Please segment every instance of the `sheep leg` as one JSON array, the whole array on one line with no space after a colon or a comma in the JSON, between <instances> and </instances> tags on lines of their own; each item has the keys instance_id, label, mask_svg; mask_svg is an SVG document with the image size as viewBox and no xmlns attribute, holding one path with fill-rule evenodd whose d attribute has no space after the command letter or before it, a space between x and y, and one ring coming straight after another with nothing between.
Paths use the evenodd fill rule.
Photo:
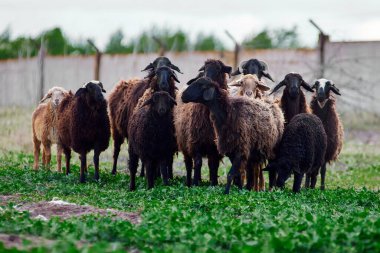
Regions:
<instances>
[{"instance_id":1,"label":"sheep leg","mask_svg":"<svg viewBox=\"0 0 380 253\"><path fill-rule=\"evenodd\" d=\"M196 187L197 186L200 184L201 180L201 173L202 161L202 157L199 153L195 155L194 162L194 178L193 183Z\"/></svg>"},{"instance_id":2,"label":"sheep leg","mask_svg":"<svg viewBox=\"0 0 380 253\"><path fill-rule=\"evenodd\" d=\"M61 145L59 144L57 144L57 171L61 173L62 171L62 152L63 150Z\"/></svg>"},{"instance_id":3,"label":"sheep leg","mask_svg":"<svg viewBox=\"0 0 380 253\"><path fill-rule=\"evenodd\" d=\"M34 170L38 170L39 163L40 147L41 143L37 138L33 138L34 148L34 164L33 166Z\"/></svg>"},{"instance_id":4,"label":"sheep leg","mask_svg":"<svg viewBox=\"0 0 380 253\"><path fill-rule=\"evenodd\" d=\"M80 154L81 165L80 170L80 183L85 183L86 180L85 175L85 168L87 167L86 154L85 152L84 152Z\"/></svg>"},{"instance_id":5,"label":"sheep leg","mask_svg":"<svg viewBox=\"0 0 380 253\"><path fill-rule=\"evenodd\" d=\"M129 157L128 166L130 173L130 191L134 191L136 188L136 184L135 179L136 181L136 175L138 164L138 160L139 160L138 156L134 154L130 151L129 152Z\"/></svg>"},{"instance_id":6,"label":"sheep leg","mask_svg":"<svg viewBox=\"0 0 380 253\"><path fill-rule=\"evenodd\" d=\"M174 154L172 155L168 158L168 164L167 169L168 173L168 177L171 181L173 178L173 166Z\"/></svg>"},{"instance_id":7,"label":"sheep leg","mask_svg":"<svg viewBox=\"0 0 380 253\"><path fill-rule=\"evenodd\" d=\"M100 151L96 150L94 150L94 156L93 158L95 170L94 176L95 180L99 181L99 161Z\"/></svg>"},{"instance_id":8,"label":"sheep leg","mask_svg":"<svg viewBox=\"0 0 380 253\"><path fill-rule=\"evenodd\" d=\"M265 179L263 173L263 167L261 163L259 166L259 189L260 191L264 191L265 189Z\"/></svg>"},{"instance_id":9,"label":"sheep leg","mask_svg":"<svg viewBox=\"0 0 380 253\"><path fill-rule=\"evenodd\" d=\"M187 175L186 178L186 185L189 187L191 187L192 169L193 167L193 161L191 157L189 156L184 154L184 158Z\"/></svg>"},{"instance_id":10,"label":"sheep leg","mask_svg":"<svg viewBox=\"0 0 380 253\"><path fill-rule=\"evenodd\" d=\"M143 162L141 162L141 168L140 177L145 177L145 166Z\"/></svg>"},{"instance_id":11,"label":"sheep leg","mask_svg":"<svg viewBox=\"0 0 380 253\"><path fill-rule=\"evenodd\" d=\"M257 193L259 190L259 166L260 165L256 164L254 166L254 174L253 183L254 189Z\"/></svg>"},{"instance_id":12,"label":"sheep leg","mask_svg":"<svg viewBox=\"0 0 380 253\"><path fill-rule=\"evenodd\" d=\"M303 174L301 173L294 172L294 179L293 188L293 192L297 192L296 193L300 192L301 184L302 184Z\"/></svg>"},{"instance_id":13,"label":"sheep leg","mask_svg":"<svg viewBox=\"0 0 380 253\"><path fill-rule=\"evenodd\" d=\"M246 176L247 180L246 189L250 191L252 190L253 184L253 166L251 162L249 162L247 163L246 172Z\"/></svg>"},{"instance_id":14,"label":"sheep leg","mask_svg":"<svg viewBox=\"0 0 380 253\"><path fill-rule=\"evenodd\" d=\"M272 170L269 170L269 190L272 190L275 185L276 185L277 175L276 171Z\"/></svg>"},{"instance_id":15,"label":"sheep leg","mask_svg":"<svg viewBox=\"0 0 380 253\"><path fill-rule=\"evenodd\" d=\"M211 185L214 186L218 185L218 174L219 160L218 156L214 155L210 155L208 158L208 162L210 178Z\"/></svg>"},{"instance_id":16,"label":"sheep leg","mask_svg":"<svg viewBox=\"0 0 380 253\"><path fill-rule=\"evenodd\" d=\"M305 183L305 188L310 188L310 175L308 174L306 174Z\"/></svg>"},{"instance_id":17,"label":"sheep leg","mask_svg":"<svg viewBox=\"0 0 380 253\"><path fill-rule=\"evenodd\" d=\"M45 157L45 161L44 166L46 169L50 169L51 155L51 145L52 144L48 143L44 145Z\"/></svg>"},{"instance_id":18,"label":"sheep leg","mask_svg":"<svg viewBox=\"0 0 380 253\"><path fill-rule=\"evenodd\" d=\"M66 174L67 176L70 172L70 166L71 152L70 148L64 147L63 146L64 155L65 153L66 167Z\"/></svg>"},{"instance_id":19,"label":"sheep leg","mask_svg":"<svg viewBox=\"0 0 380 253\"><path fill-rule=\"evenodd\" d=\"M42 165L44 166L46 162L46 152L44 146L42 149Z\"/></svg>"},{"instance_id":20,"label":"sheep leg","mask_svg":"<svg viewBox=\"0 0 380 253\"><path fill-rule=\"evenodd\" d=\"M325 183L326 167L326 163L323 163L322 167L321 168L321 183L320 188L321 190L325 190Z\"/></svg>"},{"instance_id":21,"label":"sheep leg","mask_svg":"<svg viewBox=\"0 0 380 253\"><path fill-rule=\"evenodd\" d=\"M113 131L114 146L113 159L113 165L112 174L115 175L117 171L117 162L120 151L120 148L122 144L124 141L123 137L115 130L116 131Z\"/></svg>"},{"instance_id":22,"label":"sheep leg","mask_svg":"<svg viewBox=\"0 0 380 253\"><path fill-rule=\"evenodd\" d=\"M233 178L235 178L237 176L241 177L240 176L239 170L241 165L241 157L237 155L234 156L229 158L231 159L232 165L229 172L228 171L227 180L227 184L224 192L225 194L229 194L230 189Z\"/></svg>"},{"instance_id":23,"label":"sheep leg","mask_svg":"<svg viewBox=\"0 0 380 253\"><path fill-rule=\"evenodd\" d=\"M160 166L159 165L161 172L162 176L164 185L166 186L169 185L168 180L168 164L166 160L162 160L164 161L161 161Z\"/></svg>"},{"instance_id":24,"label":"sheep leg","mask_svg":"<svg viewBox=\"0 0 380 253\"><path fill-rule=\"evenodd\" d=\"M146 164L146 172L148 184L148 189L150 189L154 187L154 183L156 171L156 168L155 163L154 165L152 161L147 161Z\"/></svg>"},{"instance_id":25,"label":"sheep leg","mask_svg":"<svg viewBox=\"0 0 380 253\"><path fill-rule=\"evenodd\" d=\"M311 189L315 189L315 186L317 181L317 177L318 173L317 175L311 175L311 182L310 187Z\"/></svg>"}]
</instances>

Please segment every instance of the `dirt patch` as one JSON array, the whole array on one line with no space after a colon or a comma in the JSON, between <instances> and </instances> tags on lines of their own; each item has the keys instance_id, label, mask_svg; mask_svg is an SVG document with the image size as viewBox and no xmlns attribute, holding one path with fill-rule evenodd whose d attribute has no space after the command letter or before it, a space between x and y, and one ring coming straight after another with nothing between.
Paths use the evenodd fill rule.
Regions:
<instances>
[{"instance_id":1,"label":"dirt patch","mask_svg":"<svg viewBox=\"0 0 380 253\"><path fill-rule=\"evenodd\" d=\"M0 195L0 205L8 205L8 203L13 202L17 202L17 201L19 197L19 195Z\"/></svg>"},{"instance_id":2,"label":"dirt patch","mask_svg":"<svg viewBox=\"0 0 380 253\"><path fill-rule=\"evenodd\" d=\"M85 215L96 214L103 216L109 215L113 216L117 219L127 220L134 224L139 224L141 221L141 216L137 213L129 212L125 212L113 209L102 209L91 206L83 205L78 205L71 203L66 202L59 200L54 200L49 202L43 201L35 203L27 203L17 206L17 210L22 211L29 211L33 218L45 219L49 219L54 216L61 217L59 218L65 219L73 217L77 217Z\"/></svg>"},{"instance_id":3,"label":"dirt patch","mask_svg":"<svg viewBox=\"0 0 380 253\"><path fill-rule=\"evenodd\" d=\"M5 248L11 249L12 248L16 248L20 250L34 248L32 247L42 246L46 246L53 245L54 241L52 240L46 239L42 237L37 236L25 235L12 235L4 234L0 233L0 242L3 242Z\"/></svg>"},{"instance_id":4,"label":"dirt patch","mask_svg":"<svg viewBox=\"0 0 380 253\"><path fill-rule=\"evenodd\" d=\"M349 140L353 140L367 145L376 145L380 144L380 131L370 130L365 130L367 131L361 130L346 130L345 133L345 139Z\"/></svg>"}]
</instances>

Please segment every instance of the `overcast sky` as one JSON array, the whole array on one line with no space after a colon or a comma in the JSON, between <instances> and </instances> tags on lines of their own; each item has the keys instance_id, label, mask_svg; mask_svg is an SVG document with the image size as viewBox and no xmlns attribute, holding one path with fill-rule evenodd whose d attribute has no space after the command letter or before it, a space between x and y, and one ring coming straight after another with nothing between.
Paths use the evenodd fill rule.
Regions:
<instances>
[{"instance_id":1,"label":"overcast sky","mask_svg":"<svg viewBox=\"0 0 380 253\"><path fill-rule=\"evenodd\" d=\"M237 39L241 40L249 34L260 31L264 28L290 28L297 25L302 43L308 46L314 46L317 38L317 33L307 20L313 18L329 35L332 40L380 40L380 0L293 0L289 1L271 0L161 0L155 1L141 0L137 1L125 0L78 0L74 1L46 0L0 0L0 32L10 25L14 37L21 34L28 35L37 35L43 30L58 26L62 28L71 39L92 38L102 47L107 43L110 34L118 28L122 29L127 38L153 26L177 29L180 28L194 36L199 32L216 34L227 43L229 40L224 33L225 28L229 30Z\"/></svg>"}]
</instances>

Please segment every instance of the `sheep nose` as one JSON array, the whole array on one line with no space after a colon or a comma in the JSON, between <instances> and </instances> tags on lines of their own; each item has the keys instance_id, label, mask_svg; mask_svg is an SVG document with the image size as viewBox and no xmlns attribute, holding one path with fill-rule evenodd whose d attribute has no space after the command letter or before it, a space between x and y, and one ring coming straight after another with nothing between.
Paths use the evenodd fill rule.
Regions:
<instances>
[{"instance_id":1,"label":"sheep nose","mask_svg":"<svg viewBox=\"0 0 380 253\"><path fill-rule=\"evenodd\" d=\"M246 95L249 96L253 95L252 94L252 91L246 91Z\"/></svg>"},{"instance_id":2,"label":"sheep nose","mask_svg":"<svg viewBox=\"0 0 380 253\"><path fill-rule=\"evenodd\" d=\"M58 105L59 101L59 99L55 99L55 104Z\"/></svg>"},{"instance_id":3,"label":"sheep nose","mask_svg":"<svg viewBox=\"0 0 380 253\"><path fill-rule=\"evenodd\" d=\"M163 108L160 108L158 111L160 115L162 115L167 111Z\"/></svg>"}]
</instances>

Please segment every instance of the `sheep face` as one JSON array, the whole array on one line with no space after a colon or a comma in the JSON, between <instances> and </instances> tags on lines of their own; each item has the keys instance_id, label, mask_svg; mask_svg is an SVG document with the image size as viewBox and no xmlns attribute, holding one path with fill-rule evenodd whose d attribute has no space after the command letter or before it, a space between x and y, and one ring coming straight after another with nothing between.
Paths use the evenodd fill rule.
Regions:
<instances>
[{"instance_id":1,"label":"sheep face","mask_svg":"<svg viewBox=\"0 0 380 253\"><path fill-rule=\"evenodd\" d=\"M318 105L322 108L324 107L330 95L330 91L333 91L335 94L340 95L341 95L338 88L335 85L331 80L328 80L323 78L315 81L314 86L313 84L312 88L315 89L317 97Z\"/></svg>"},{"instance_id":2,"label":"sheep face","mask_svg":"<svg viewBox=\"0 0 380 253\"><path fill-rule=\"evenodd\" d=\"M77 97L84 97L87 102L88 105L95 105L100 103L104 101L105 100L102 93L104 89L102 89L103 85L100 82L96 81L93 81L86 83L82 88L78 89L78 90L75 95Z\"/></svg>"},{"instance_id":3,"label":"sheep face","mask_svg":"<svg viewBox=\"0 0 380 253\"><path fill-rule=\"evenodd\" d=\"M176 101L172 98L168 92L162 91L158 91L153 94L151 98L146 101L143 105L143 106L150 105L154 112L156 113L161 117L167 114L174 106L175 105L177 105Z\"/></svg>"},{"instance_id":4,"label":"sheep face","mask_svg":"<svg viewBox=\"0 0 380 253\"><path fill-rule=\"evenodd\" d=\"M234 75L243 74L245 75L250 74L254 74L258 76L258 77L260 81L262 76L263 76L271 80L272 81L274 81L270 74L267 72L268 70L267 64L265 62L257 60L258 59L250 59L250 60L242 62L237 70L230 75Z\"/></svg>"},{"instance_id":5,"label":"sheep face","mask_svg":"<svg viewBox=\"0 0 380 253\"><path fill-rule=\"evenodd\" d=\"M296 73L290 73L285 76L284 80L283 80L277 85L276 86L271 93L271 94L275 92L283 86L287 86L284 88L288 91L290 99L294 99L298 98L300 91L301 86L307 90L311 92L313 92L313 90L310 86L310 85L305 82L300 74Z\"/></svg>"},{"instance_id":6,"label":"sheep face","mask_svg":"<svg viewBox=\"0 0 380 253\"><path fill-rule=\"evenodd\" d=\"M41 103L45 102L50 99L50 102L52 106L54 109L57 108L60 103L67 94L68 96L68 92L62 88L60 87L52 87L40 102Z\"/></svg>"},{"instance_id":7,"label":"sheep face","mask_svg":"<svg viewBox=\"0 0 380 253\"><path fill-rule=\"evenodd\" d=\"M172 83L172 78L177 82L179 82L176 75L169 67L163 66L164 67L159 67L156 72L157 82L158 87L160 90L169 92L171 81Z\"/></svg>"},{"instance_id":8,"label":"sheep face","mask_svg":"<svg viewBox=\"0 0 380 253\"><path fill-rule=\"evenodd\" d=\"M262 92L269 90L270 88L267 86L261 81L260 81L256 75L255 75L248 74L243 76L239 79L231 83L230 86L240 87L238 92L240 96L244 96L250 98L256 98L261 97Z\"/></svg>"},{"instance_id":9,"label":"sheep face","mask_svg":"<svg viewBox=\"0 0 380 253\"><path fill-rule=\"evenodd\" d=\"M273 185L275 185L280 188L284 188L286 180L291 176L292 172L291 168L287 165L289 164L273 161L263 170L266 171L271 171L276 173L277 174L277 178L272 179L274 180Z\"/></svg>"},{"instance_id":10,"label":"sheep face","mask_svg":"<svg viewBox=\"0 0 380 253\"><path fill-rule=\"evenodd\" d=\"M200 73L198 73L197 77L193 78L186 83L189 85L196 80L201 77L206 77L212 80L220 80L224 78L225 74L227 74L230 76L232 69L230 66L226 66L222 61L218 60L207 60L205 63L199 70Z\"/></svg>"},{"instance_id":11,"label":"sheep face","mask_svg":"<svg viewBox=\"0 0 380 253\"><path fill-rule=\"evenodd\" d=\"M149 71L154 73L159 68L165 66L171 68L171 69L176 71L180 73L182 73L178 67L176 65L172 64L170 60L166 57L158 57L152 62L154 63L150 63L145 69L141 70L144 71L150 70Z\"/></svg>"},{"instance_id":12,"label":"sheep face","mask_svg":"<svg viewBox=\"0 0 380 253\"><path fill-rule=\"evenodd\" d=\"M202 103L204 104L212 101L215 100L216 95L215 92L216 88L214 83L210 79L202 77L191 84L182 94L181 98L184 103L193 102L198 103Z\"/></svg>"}]
</instances>

